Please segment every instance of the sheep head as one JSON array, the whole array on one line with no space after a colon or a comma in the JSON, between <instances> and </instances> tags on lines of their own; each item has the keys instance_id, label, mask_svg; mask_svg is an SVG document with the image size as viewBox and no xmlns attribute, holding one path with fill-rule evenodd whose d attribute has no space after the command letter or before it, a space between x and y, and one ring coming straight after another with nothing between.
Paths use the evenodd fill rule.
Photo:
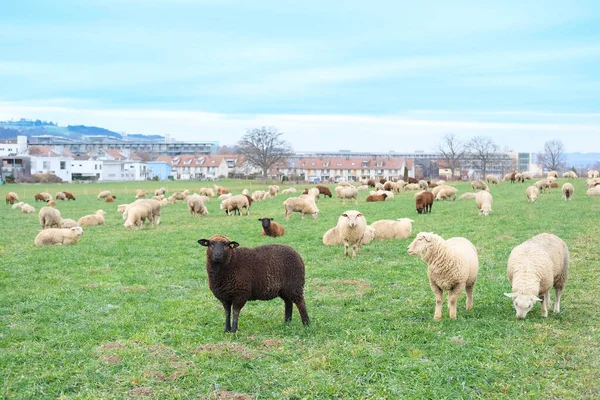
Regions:
<instances>
[{"instance_id":1,"label":"sheep head","mask_svg":"<svg viewBox=\"0 0 600 400\"><path fill-rule=\"evenodd\" d=\"M266 218L259 218L258 221L261 221L262 225L262 226L264 229L268 229L270 225L273 218L269 218L265 217Z\"/></svg>"},{"instance_id":2,"label":"sheep head","mask_svg":"<svg viewBox=\"0 0 600 400\"><path fill-rule=\"evenodd\" d=\"M227 263L231 256L230 251L231 249L235 249L240 244L234 241L230 241L226 236L220 235L214 235L208 239L202 239L198 240L199 244L208 248L207 251L207 262L214 264L223 264Z\"/></svg>"},{"instance_id":3,"label":"sheep head","mask_svg":"<svg viewBox=\"0 0 600 400\"><path fill-rule=\"evenodd\" d=\"M426 254L430 247L431 243L435 238L440 236L430 232L420 232L409 246L408 245L407 251L409 255L420 255L422 258L426 256Z\"/></svg>"},{"instance_id":4,"label":"sheep head","mask_svg":"<svg viewBox=\"0 0 600 400\"><path fill-rule=\"evenodd\" d=\"M348 219L347 226L351 228L353 228L357 226L360 218L363 217L363 214L359 212L354 210L350 210L342 214L342 218L343 217Z\"/></svg>"},{"instance_id":5,"label":"sheep head","mask_svg":"<svg viewBox=\"0 0 600 400\"><path fill-rule=\"evenodd\" d=\"M536 302L540 302L543 300L532 294L508 293L503 293L508 297L513 299L513 305L516 311L516 315L518 319L524 319L529 311L532 309Z\"/></svg>"}]
</instances>

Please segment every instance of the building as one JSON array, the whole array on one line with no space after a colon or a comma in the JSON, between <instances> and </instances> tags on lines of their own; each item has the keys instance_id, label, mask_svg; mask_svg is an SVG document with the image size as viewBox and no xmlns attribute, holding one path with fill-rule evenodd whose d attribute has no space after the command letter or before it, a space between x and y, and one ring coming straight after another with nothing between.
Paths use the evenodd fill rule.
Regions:
<instances>
[{"instance_id":1,"label":"building","mask_svg":"<svg viewBox=\"0 0 600 400\"><path fill-rule=\"evenodd\" d=\"M27 150L27 136L17 136L17 139L0 140L0 157L8 156L7 157L22 155L26 154Z\"/></svg>"},{"instance_id":2,"label":"building","mask_svg":"<svg viewBox=\"0 0 600 400\"><path fill-rule=\"evenodd\" d=\"M161 180L167 180L172 174L172 168L170 164L166 162L162 161L157 161L153 162L147 162L147 166L150 172L149 173L150 179L156 176Z\"/></svg>"},{"instance_id":3,"label":"building","mask_svg":"<svg viewBox=\"0 0 600 400\"><path fill-rule=\"evenodd\" d=\"M7 176L11 176L18 180L25 178L29 178L31 175L31 161L29 156L0 156L0 179L4 181Z\"/></svg>"},{"instance_id":4,"label":"building","mask_svg":"<svg viewBox=\"0 0 600 400\"><path fill-rule=\"evenodd\" d=\"M101 160L93 159L87 155L85 156L75 156L71 166L72 178L74 180L100 180L101 178L103 167L103 161Z\"/></svg>"},{"instance_id":5,"label":"building","mask_svg":"<svg viewBox=\"0 0 600 400\"><path fill-rule=\"evenodd\" d=\"M177 180L204 179L216 179L228 177L229 169L226 156L222 155L183 155L174 157L166 156L157 157L157 162L164 162L170 165L172 169L172 176Z\"/></svg>"},{"instance_id":6,"label":"building","mask_svg":"<svg viewBox=\"0 0 600 400\"><path fill-rule=\"evenodd\" d=\"M65 182L72 182L71 168L72 169L73 158L68 156L56 155L37 155L35 156L30 156L31 165L30 169L32 175L37 174L53 174L59 177Z\"/></svg>"},{"instance_id":7,"label":"building","mask_svg":"<svg viewBox=\"0 0 600 400\"><path fill-rule=\"evenodd\" d=\"M147 167L146 162L129 160L102 160L102 171L100 177L100 181L142 181L152 178L149 176L150 171Z\"/></svg>"}]
</instances>

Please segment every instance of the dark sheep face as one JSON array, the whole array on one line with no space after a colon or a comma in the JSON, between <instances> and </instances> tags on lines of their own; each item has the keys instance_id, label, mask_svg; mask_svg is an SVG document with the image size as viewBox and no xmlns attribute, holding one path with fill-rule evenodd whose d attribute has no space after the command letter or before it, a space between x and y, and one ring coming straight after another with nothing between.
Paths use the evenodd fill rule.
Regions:
<instances>
[{"instance_id":1,"label":"dark sheep face","mask_svg":"<svg viewBox=\"0 0 600 400\"><path fill-rule=\"evenodd\" d=\"M263 218L261 219L257 219L262 222L262 227L266 229L270 226L270 222L274 219L272 218Z\"/></svg>"},{"instance_id":2,"label":"dark sheep face","mask_svg":"<svg viewBox=\"0 0 600 400\"><path fill-rule=\"evenodd\" d=\"M232 241L228 242L222 241L213 241L206 239L201 239L197 241L200 245L208 247L209 254L211 255L211 262L218 264L222 262L227 259L226 252L227 254L228 249L233 249L239 246L239 243Z\"/></svg>"}]
</instances>

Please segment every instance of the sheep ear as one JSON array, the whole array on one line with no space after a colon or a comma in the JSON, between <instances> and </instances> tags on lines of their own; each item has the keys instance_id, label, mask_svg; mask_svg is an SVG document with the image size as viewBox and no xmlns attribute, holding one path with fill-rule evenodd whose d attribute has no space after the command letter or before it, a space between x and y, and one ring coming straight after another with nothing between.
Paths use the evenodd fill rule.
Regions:
<instances>
[{"instance_id":1,"label":"sheep ear","mask_svg":"<svg viewBox=\"0 0 600 400\"><path fill-rule=\"evenodd\" d=\"M234 241L229 243L229 247L233 249L233 248L237 248L239 245L239 243Z\"/></svg>"},{"instance_id":2,"label":"sheep ear","mask_svg":"<svg viewBox=\"0 0 600 400\"><path fill-rule=\"evenodd\" d=\"M344 217L348 217L349 216L345 213L341 215Z\"/></svg>"},{"instance_id":3,"label":"sheep ear","mask_svg":"<svg viewBox=\"0 0 600 400\"><path fill-rule=\"evenodd\" d=\"M264 220L260 218L257 220L262 222Z\"/></svg>"},{"instance_id":4,"label":"sheep ear","mask_svg":"<svg viewBox=\"0 0 600 400\"><path fill-rule=\"evenodd\" d=\"M513 299L517 297L518 294L516 293L504 293L504 295L508 297Z\"/></svg>"},{"instance_id":5,"label":"sheep ear","mask_svg":"<svg viewBox=\"0 0 600 400\"><path fill-rule=\"evenodd\" d=\"M357 214L357 217L362 217L363 215L364 214L361 213Z\"/></svg>"},{"instance_id":6,"label":"sheep ear","mask_svg":"<svg viewBox=\"0 0 600 400\"><path fill-rule=\"evenodd\" d=\"M198 240L198 242L200 245L208 247L209 245L209 240L205 239L202 239Z\"/></svg>"},{"instance_id":7,"label":"sheep ear","mask_svg":"<svg viewBox=\"0 0 600 400\"><path fill-rule=\"evenodd\" d=\"M274 218L269 218L270 221L273 221Z\"/></svg>"},{"instance_id":8,"label":"sheep ear","mask_svg":"<svg viewBox=\"0 0 600 400\"><path fill-rule=\"evenodd\" d=\"M542 299L541 299L536 296L532 295L531 298L533 300L538 302L542 302Z\"/></svg>"}]
</instances>

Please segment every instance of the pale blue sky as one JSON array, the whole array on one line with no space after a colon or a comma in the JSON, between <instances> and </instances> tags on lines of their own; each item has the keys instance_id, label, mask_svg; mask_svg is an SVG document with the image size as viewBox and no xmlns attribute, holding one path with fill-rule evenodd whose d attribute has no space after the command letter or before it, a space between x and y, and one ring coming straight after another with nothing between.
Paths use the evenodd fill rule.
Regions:
<instances>
[{"instance_id":1,"label":"pale blue sky","mask_svg":"<svg viewBox=\"0 0 600 400\"><path fill-rule=\"evenodd\" d=\"M561 138L569 151L600 151L600 2L509 1L493 2L449 1L439 5L394 1L342 1L112 0L7 0L0 3L0 118L38 118L54 120L62 124L88 124L131 133L169 134L180 140L217 140L225 144L234 143L248 128L271 124L283 131L296 150L431 150L443 134L451 131L466 139L475 135L491 136L499 145L519 151L540 151L545 140Z\"/></svg>"}]
</instances>

